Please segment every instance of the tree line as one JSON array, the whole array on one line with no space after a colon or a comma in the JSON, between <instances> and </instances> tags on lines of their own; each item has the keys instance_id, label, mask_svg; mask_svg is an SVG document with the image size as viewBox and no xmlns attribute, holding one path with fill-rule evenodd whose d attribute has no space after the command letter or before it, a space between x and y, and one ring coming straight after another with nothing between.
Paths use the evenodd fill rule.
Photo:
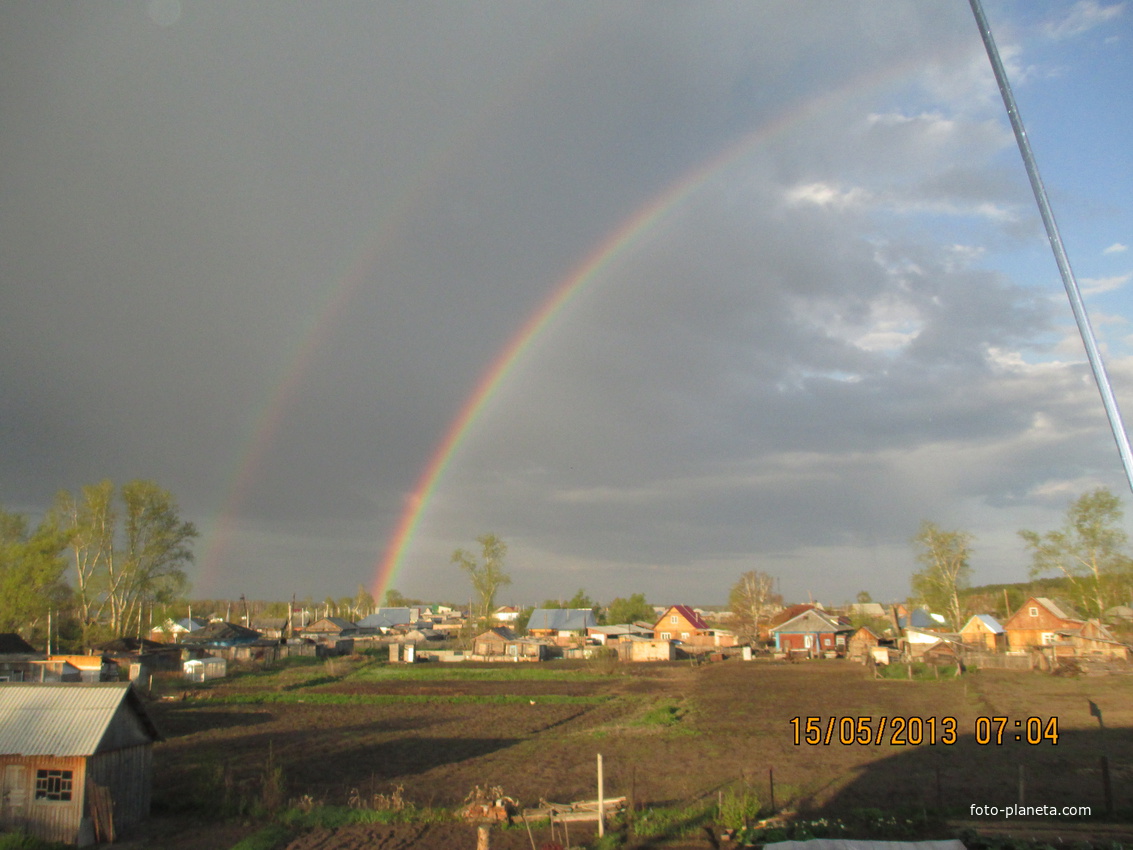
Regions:
<instances>
[{"instance_id":1,"label":"tree line","mask_svg":"<svg viewBox=\"0 0 1133 850\"><path fill-rule=\"evenodd\" d=\"M1128 602L1133 591L1133 560L1128 553L1128 536L1122 527L1123 511L1121 500L1106 488L1098 488L1080 496L1069 504L1061 527L1042 533L1021 529L1018 534L1030 556L1029 574L1032 580L1052 575L1060 579L1070 603L1088 617L1100 617L1115 604ZM962 530L947 530L925 519L912 541L921 570L912 574L911 585L917 600L933 610L947 615L956 629L962 627L965 612L964 593L969 587L974 536Z\"/></svg>"},{"instance_id":2,"label":"tree line","mask_svg":"<svg viewBox=\"0 0 1133 850\"><path fill-rule=\"evenodd\" d=\"M150 480L131 480L119 486L106 480L83 488L76 494L62 490L40 523L33 528L27 516L0 510L0 632L18 632L37 640L45 636L49 614L56 614L56 630L87 648L99 638L142 633L145 613L183 597L189 585L185 569L193 560L192 541L199 535L194 525L181 519L174 496Z\"/></svg>"}]
</instances>

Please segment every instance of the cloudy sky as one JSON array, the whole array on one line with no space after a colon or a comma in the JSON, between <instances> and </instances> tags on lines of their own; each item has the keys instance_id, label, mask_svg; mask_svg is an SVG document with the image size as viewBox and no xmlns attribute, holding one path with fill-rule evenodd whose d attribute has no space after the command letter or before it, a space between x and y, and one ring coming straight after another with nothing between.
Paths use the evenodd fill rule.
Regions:
<instances>
[{"instance_id":1,"label":"cloudy sky","mask_svg":"<svg viewBox=\"0 0 1133 850\"><path fill-rule=\"evenodd\" d=\"M0 6L0 504L38 517L61 488L148 477L171 491L200 532L192 575L196 596L344 596L381 580L410 596L460 601L469 591L449 555L489 531L505 539L513 583L500 600L528 604L585 589L599 601L643 591L653 603L719 604L742 571L768 571L788 598L844 602L863 589L880 599L905 597L914 563L910 539L923 518L975 534L974 582L1024 580L1029 562L1015 532L1055 527L1071 498L1100 485L1130 495L972 14L966 2L437 2L40 2ZM1130 281L1133 274L1133 10L1124 3L987 0L986 7L1119 397L1133 406Z\"/></svg>"}]
</instances>

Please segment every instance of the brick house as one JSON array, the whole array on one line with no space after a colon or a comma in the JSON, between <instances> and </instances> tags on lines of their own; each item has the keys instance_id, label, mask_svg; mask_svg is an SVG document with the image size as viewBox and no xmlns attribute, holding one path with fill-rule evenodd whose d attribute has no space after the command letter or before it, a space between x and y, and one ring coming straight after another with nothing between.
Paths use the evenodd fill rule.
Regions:
<instances>
[{"instance_id":1,"label":"brick house","mask_svg":"<svg viewBox=\"0 0 1133 850\"><path fill-rule=\"evenodd\" d=\"M709 627L700 615L690 607L685 605L671 605L661 616L652 627L655 640L677 640L695 642L696 637L706 635L709 631Z\"/></svg>"}]
</instances>

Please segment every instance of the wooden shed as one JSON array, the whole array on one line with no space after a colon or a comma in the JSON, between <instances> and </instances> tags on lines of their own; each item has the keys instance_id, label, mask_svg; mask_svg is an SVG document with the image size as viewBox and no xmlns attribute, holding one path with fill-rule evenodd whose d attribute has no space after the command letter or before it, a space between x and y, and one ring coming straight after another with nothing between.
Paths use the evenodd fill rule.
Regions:
<instances>
[{"instance_id":1,"label":"wooden shed","mask_svg":"<svg viewBox=\"0 0 1133 850\"><path fill-rule=\"evenodd\" d=\"M109 840L149 817L152 780L152 744L161 737L132 685L119 683L60 684L0 683L0 800L0 829L20 829L41 839L87 846L98 840Z\"/></svg>"}]
</instances>

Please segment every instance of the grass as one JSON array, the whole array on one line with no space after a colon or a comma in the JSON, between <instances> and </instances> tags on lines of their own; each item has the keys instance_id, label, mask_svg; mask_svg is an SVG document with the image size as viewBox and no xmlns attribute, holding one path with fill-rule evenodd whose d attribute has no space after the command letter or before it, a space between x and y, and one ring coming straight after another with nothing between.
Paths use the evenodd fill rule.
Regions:
<instances>
[{"instance_id":1,"label":"grass","mask_svg":"<svg viewBox=\"0 0 1133 850\"><path fill-rule=\"evenodd\" d=\"M72 845L61 843L45 841L21 831L17 831L0 834L0 850L68 850Z\"/></svg>"},{"instance_id":2,"label":"grass","mask_svg":"<svg viewBox=\"0 0 1133 850\"><path fill-rule=\"evenodd\" d=\"M539 695L534 697L523 695L410 695L384 694L350 694L315 692L300 692L290 690L285 692L265 692L213 694L193 700L194 705L249 705L282 704L339 705L428 704L441 703L463 705L485 704L490 705L528 704L533 701L544 704L562 704L595 705L604 703L614 698L607 695L585 696L555 695Z\"/></svg>"}]
</instances>

